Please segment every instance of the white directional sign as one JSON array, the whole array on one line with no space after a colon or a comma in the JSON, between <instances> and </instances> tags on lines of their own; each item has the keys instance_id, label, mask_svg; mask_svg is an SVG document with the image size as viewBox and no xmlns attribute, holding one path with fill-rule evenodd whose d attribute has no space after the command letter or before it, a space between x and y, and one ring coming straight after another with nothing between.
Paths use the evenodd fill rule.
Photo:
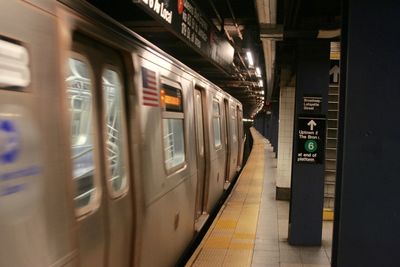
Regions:
<instances>
[{"instance_id":1,"label":"white directional sign","mask_svg":"<svg viewBox=\"0 0 400 267\"><path fill-rule=\"evenodd\" d=\"M338 65L335 65L330 69L329 74L331 76L333 76L333 80L332 78L333 83L338 83L339 81L340 69Z\"/></svg>"},{"instance_id":2,"label":"white directional sign","mask_svg":"<svg viewBox=\"0 0 400 267\"><path fill-rule=\"evenodd\" d=\"M325 129L326 121L325 117L298 117L297 124L297 130L296 137L297 141L296 158L296 163L305 164L324 164L325 144Z\"/></svg>"},{"instance_id":3,"label":"white directional sign","mask_svg":"<svg viewBox=\"0 0 400 267\"><path fill-rule=\"evenodd\" d=\"M313 131L315 126L317 126L316 122L314 120L310 120L307 124L310 128L311 131Z\"/></svg>"}]
</instances>

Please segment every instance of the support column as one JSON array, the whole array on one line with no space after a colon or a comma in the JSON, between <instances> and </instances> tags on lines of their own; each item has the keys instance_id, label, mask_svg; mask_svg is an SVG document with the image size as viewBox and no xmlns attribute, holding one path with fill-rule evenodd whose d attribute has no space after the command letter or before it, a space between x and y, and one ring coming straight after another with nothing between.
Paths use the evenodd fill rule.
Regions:
<instances>
[{"instance_id":1,"label":"support column","mask_svg":"<svg viewBox=\"0 0 400 267\"><path fill-rule=\"evenodd\" d=\"M332 262L332 266L399 266L400 228L400 113L399 107L400 95L400 56L399 21L400 1L391 0L379 3L371 0L357 1L343 1L342 48L339 127L338 165Z\"/></svg>"},{"instance_id":2,"label":"support column","mask_svg":"<svg viewBox=\"0 0 400 267\"><path fill-rule=\"evenodd\" d=\"M258 113L254 119L254 126L256 130L260 132L261 127L260 126L262 123L262 119Z\"/></svg>"},{"instance_id":3,"label":"support column","mask_svg":"<svg viewBox=\"0 0 400 267\"><path fill-rule=\"evenodd\" d=\"M279 148L277 164L276 191L276 200L290 200L290 187L292 163L293 139L294 113L295 91L295 87L287 86L282 85L280 90L279 121L279 129L278 144Z\"/></svg>"},{"instance_id":4,"label":"support column","mask_svg":"<svg viewBox=\"0 0 400 267\"><path fill-rule=\"evenodd\" d=\"M266 137L271 143L271 135L272 137L271 133L272 129L271 123L272 119L271 110L267 111L269 112L267 119L267 121L266 125L267 125Z\"/></svg>"},{"instance_id":5,"label":"support column","mask_svg":"<svg viewBox=\"0 0 400 267\"><path fill-rule=\"evenodd\" d=\"M289 233L288 240L291 245L321 245L324 189L324 184L325 124L327 109L329 81L329 71L330 65L329 56L330 46L328 41L311 41L309 42L302 42L298 43L297 58L296 89L295 98L295 130L293 136L293 153L291 187L291 196L289 220Z\"/></svg>"},{"instance_id":6,"label":"support column","mask_svg":"<svg viewBox=\"0 0 400 267\"><path fill-rule=\"evenodd\" d=\"M254 126L258 132L264 136L266 136L266 131L265 127L267 118L267 115L264 113L258 113L254 119Z\"/></svg>"}]
</instances>

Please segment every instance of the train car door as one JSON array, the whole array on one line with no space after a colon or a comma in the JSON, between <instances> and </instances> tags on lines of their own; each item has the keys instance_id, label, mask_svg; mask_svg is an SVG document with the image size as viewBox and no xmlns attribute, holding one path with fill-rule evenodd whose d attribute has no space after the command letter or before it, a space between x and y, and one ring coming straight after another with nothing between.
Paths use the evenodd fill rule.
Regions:
<instances>
[{"instance_id":1,"label":"train car door","mask_svg":"<svg viewBox=\"0 0 400 267\"><path fill-rule=\"evenodd\" d=\"M226 157L226 168L225 173L226 173L225 177L226 181L226 185L225 189L227 189L231 180L230 174L231 158L231 138L232 138L229 125L230 121L229 102L227 99L224 99L225 121L224 125L225 125L225 137Z\"/></svg>"},{"instance_id":2,"label":"train car door","mask_svg":"<svg viewBox=\"0 0 400 267\"><path fill-rule=\"evenodd\" d=\"M200 229L206 218L203 213L205 204L204 202L205 196L205 183L206 169L205 150L204 131L203 108L203 103L202 92L198 87L194 91L195 120L196 138L197 172L197 185L196 208L196 212L195 216L196 224L196 230Z\"/></svg>"},{"instance_id":3,"label":"train car door","mask_svg":"<svg viewBox=\"0 0 400 267\"><path fill-rule=\"evenodd\" d=\"M230 131L230 141L231 146L230 153L231 151L229 174L230 180L231 178L232 180L236 173L237 169L238 162L239 140L238 135L237 114L236 105L232 104L230 107L229 121Z\"/></svg>"},{"instance_id":4,"label":"train car door","mask_svg":"<svg viewBox=\"0 0 400 267\"><path fill-rule=\"evenodd\" d=\"M66 100L69 111L71 135L72 177L76 188L74 197L78 226L78 233L80 260L81 266L130 266L132 222L132 203L129 185L128 145L124 87L126 83L125 72L120 55L115 51L108 47L79 34L75 34L72 52L70 53L67 64L66 91Z\"/></svg>"}]
</instances>

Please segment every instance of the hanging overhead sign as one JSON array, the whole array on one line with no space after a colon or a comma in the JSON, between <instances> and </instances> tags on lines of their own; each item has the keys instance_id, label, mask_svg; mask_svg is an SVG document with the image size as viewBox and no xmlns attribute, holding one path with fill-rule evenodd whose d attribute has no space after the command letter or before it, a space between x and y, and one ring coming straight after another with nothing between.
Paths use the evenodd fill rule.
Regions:
<instances>
[{"instance_id":1,"label":"hanging overhead sign","mask_svg":"<svg viewBox=\"0 0 400 267\"><path fill-rule=\"evenodd\" d=\"M217 29L207 19L193 1L189 0L133 0L133 2L138 4L149 14L191 47L195 50L216 63L229 72L234 56L234 49L225 37L219 35Z\"/></svg>"},{"instance_id":2,"label":"hanging overhead sign","mask_svg":"<svg viewBox=\"0 0 400 267\"><path fill-rule=\"evenodd\" d=\"M150 9L150 10L168 23L171 24L172 22L172 18L173 14L171 9L168 3L164 3L163 1L155 0L142 0L140 2Z\"/></svg>"}]
</instances>

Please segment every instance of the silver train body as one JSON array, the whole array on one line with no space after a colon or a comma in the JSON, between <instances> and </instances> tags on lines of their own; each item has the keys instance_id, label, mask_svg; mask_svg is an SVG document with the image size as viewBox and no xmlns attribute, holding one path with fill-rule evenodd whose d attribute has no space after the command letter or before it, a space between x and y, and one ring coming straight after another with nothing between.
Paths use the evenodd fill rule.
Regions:
<instances>
[{"instance_id":1,"label":"silver train body","mask_svg":"<svg viewBox=\"0 0 400 267\"><path fill-rule=\"evenodd\" d=\"M238 101L205 79L132 32L80 1L24 0L5 0L0 3L0 266L38 266L173 266L199 230L241 166L243 149L242 106Z\"/></svg>"}]
</instances>

